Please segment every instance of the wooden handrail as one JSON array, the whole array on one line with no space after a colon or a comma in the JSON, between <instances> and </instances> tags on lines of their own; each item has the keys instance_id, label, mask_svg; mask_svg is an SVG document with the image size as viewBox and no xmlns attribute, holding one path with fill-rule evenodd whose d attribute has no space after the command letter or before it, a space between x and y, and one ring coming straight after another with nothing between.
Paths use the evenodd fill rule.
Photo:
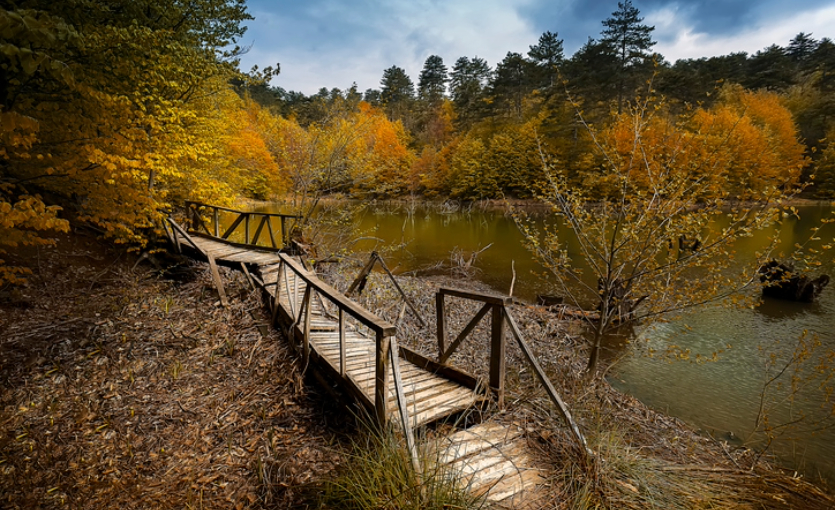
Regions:
<instances>
[{"instance_id":1,"label":"wooden handrail","mask_svg":"<svg viewBox=\"0 0 835 510\"><path fill-rule=\"evenodd\" d=\"M496 395L500 406L503 402L505 366L504 324L507 324L514 338L547 394L570 429L572 436L577 444L584 452L589 453L586 441L564 402L558 394L530 348L525 341L519 328L506 306L513 302L511 297L441 287L436 294L439 354L439 363L445 363L454 351L488 312L492 310L491 330L490 387ZM484 305L449 347L445 349L445 309L444 298L448 295L483 302Z\"/></svg>"},{"instance_id":2,"label":"wooden handrail","mask_svg":"<svg viewBox=\"0 0 835 510\"><path fill-rule=\"evenodd\" d=\"M262 216L292 218L301 218L300 215L277 213L247 211L243 211L226 207L193 201L185 201L186 207L192 206L210 208L233 213L257 215Z\"/></svg>"},{"instance_id":3,"label":"wooden handrail","mask_svg":"<svg viewBox=\"0 0 835 510\"><path fill-rule=\"evenodd\" d=\"M192 232L196 233L200 231L201 227L207 236L227 241L240 225L244 224L244 245L251 246L258 246L258 241L265 226L269 236L270 243L275 250L280 248L277 244L271 218L279 218L281 227L281 240L284 246L289 242L289 234L286 228L286 220L302 218L298 215L278 213L243 211L221 206L192 201L185 201L187 217L190 221ZM238 215L222 234L219 228L219 210ZM200 209L210 210L213 224L211 231L201 215ZM255 234L250 236L252 218L255 217Z\"/></svg>"},{"instance_id":4,"label":"wooden handrail","mask_svg":"<svg viewBox=\"0 0 835 510\"><path fill-rule=\"evenodd\" d=\"M439 351L438 362L442 364L446 362L456 349L488 312L492 310L491 323L489 385L500 406L504 405L505 368L504 311L505 305L512 302L512 297L441 287L436 293L437 329ZM445 296L452 296L484 303L484 305L453 342L448 349L446 348L445 301Z\"/></svg>"},{"instance_id":5,"label":"wooden handrail","mask_svg":"<svg viewBox=\"0 0 835 510\"><path fill-rule=\"evenodd\" d=\"M318 293L326 298L359 322L370 329L376 334L380 334L385 337L393 336L396 332L397 328L393 325L380 319L369 311L363 308L346 297L336 289L322 281L317 277L306 270L291 257L286 254L282 253L279 255L282 261L307 284L313 286Z\"/></svg>"}]
</instances>

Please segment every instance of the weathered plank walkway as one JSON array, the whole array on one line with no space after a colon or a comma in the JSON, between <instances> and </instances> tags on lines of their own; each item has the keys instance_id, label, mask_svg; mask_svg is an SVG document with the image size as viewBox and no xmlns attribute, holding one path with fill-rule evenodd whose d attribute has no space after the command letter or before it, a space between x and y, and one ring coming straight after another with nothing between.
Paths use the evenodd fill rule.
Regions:
<instances>
[{"instance_id":1,"label":"weathered plank walkway","mask_svg":"<svg viewBox=\"0 0 835 510\"><path fill-rule=\"evenodd\" d=\"M227 301L217 265L231 266L244 272L254 287L260 287L268 300L274 326L281 328L302 358L305 368L313 369L326 383L335 383L382 423L392 422L403 430L413 457L417 457L412 431L433 422L451 419L476 407L495 396L501 403L504 387L504 343L503 324L508 324L540 377L544 376L520 336L514 322L504 309L509 298L442 289L437 299L439 356L437 361L415 352L397 346L395 327L372 314L320 279L296 258L282 252L275 243L276 237L286 242L288 237L283 229L277 237L269 217L279 216L284 228L287 216L243 212L192 203L188 207L193 215L189 231L170 219L167 230L173 246L182 253L208 262L222 302ZM501 505L516 507L529 505L536 488L544 479L541 471L535 466L522 427L515 425L502 425L489 420L438 440L427 447L433 452L424 456L448 466L471 491ZM489 384L482 383L470 375L444 363L479 321L492 309L491 367ZM446 347L444 317L444 296L479 300L485 305L450 345ZM239 213L224 234L220 236L219 211ZM243 243L230 241L229 237L241 223L246 225ZM563 404L545 377L543 384L570 421ZM266 225L271 246L257 246L258 236ZM251 217L260 222L257 232L251 238L249 228Z\"/></svg>"}]
</instances>

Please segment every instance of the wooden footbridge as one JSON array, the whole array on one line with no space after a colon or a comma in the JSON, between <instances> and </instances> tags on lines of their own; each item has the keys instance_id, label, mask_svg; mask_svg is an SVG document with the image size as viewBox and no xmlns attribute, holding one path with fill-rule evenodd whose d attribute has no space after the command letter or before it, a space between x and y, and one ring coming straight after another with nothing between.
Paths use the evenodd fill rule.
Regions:
<instances>
[{"instance_id":1,"label":"wooden footbridge","mask_svg":"<svg viewBox=\"0 0 835 510\"><path fill-rule=\"evenodd\" d=\"M536 489L545 479L529 452L523 427L486 420L428 444L415 444L414 430L435 422L466 423L456 419L494 399L503 405L506 324L582 448L586 444L566 408L529 349L507 309L508 297L441 288L436 297L438 359L434 360L397 344L397 327L376 316L322 280L291 252L287 226L296 216L241 211L191 202L187 204L188 228L169 218L165 229L175 250L208 263L222 303L228 302L217 266L225 265L242 271L255 289L260 287L270 307L273 326L282 329L307 368L325 385L338 387L368 411L380 425L390 423L402 430L416 468L420 458L431 459L457 474L470 490L506 507L528 506ZM445 362L487 313L491 315L490 376L487 384ZM447 296L479 301L484 305L461 333L447 346L444 310Z\"/></svg>"}]
</instances>

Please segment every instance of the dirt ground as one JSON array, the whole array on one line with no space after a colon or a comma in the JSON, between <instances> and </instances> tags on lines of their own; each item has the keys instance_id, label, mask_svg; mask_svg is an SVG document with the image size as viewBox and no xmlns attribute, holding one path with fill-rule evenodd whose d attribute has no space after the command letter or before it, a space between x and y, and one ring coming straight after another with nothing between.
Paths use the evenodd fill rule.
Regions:
<instances>
[{"instance_id":1,"label":"dirt ground","mask_svg":"<svg viewBox=\"0 0 835 510\"><path fill-rule=\"evenodd\" d=\"M341 459L334 443L353 426L341 409L304 382L284 340L275 332L260 327L267 319L259 298L248 291L241 275L224 270L232 303L228 310L220 307L206 267L184 268L174 280L144 263L131 270L136 257L106 248L89 236L79 234L63 237L57 248L27 254L35 273L25 287L6 293L0 305L0 508L288 508L300 506L305 486L330 472Z\"/></svg>"},{"instance_id":2,"label":"dirt ground","mask_svg":"<svg viewBox=\"0 0 835 510\"><path fill-rule=\"evenodd\" d=\"M222 269L231 306L222 309L205 265L186 263L175 271L162 272L146 262L134 266L136 256L107 246L82 230L62 237L56 248L17 253L18 260L34 269L25 287L0 290L0 508L315 508L317 487L346 462L346 447L358 429L349 409L303 376L282 335L268 328L264 305L239 273ZM620 452L610 459L581 473L568 473L565 430L515 347L508 346L508 404L499 418L529 423L544 462L554 468L552 508L569 508L577 491L575 479L590 478L609 508L641 508L653 487L668 493L671 476L695 483L713 506L693 503L692 507L727 508L715 502L732 501L734 508L835 508L835 502L822 490L760 461L752 471L754 455L699 435L676 419L667 417L612 389L604 380L591 383L582 374L586 349L571 321L558 321L550 311L518 303L511 310L535 352L595 448ZM472 279L406 277L398 279L429 324L423 331L407 311L399 323L401 343L434 355L434 293L441 284L481 289ZM375 272L361 300L372 311L397 322L403 307L391 283ZM486 375L487 319L462 346L451 362L477 375ZM478 310L476 303L450 305L449 330L460 330ZM345 289L351 278L338 271L326 277L339 288ZM345 269L355 275L360 266Z\"/></svg>"}]
</instances>

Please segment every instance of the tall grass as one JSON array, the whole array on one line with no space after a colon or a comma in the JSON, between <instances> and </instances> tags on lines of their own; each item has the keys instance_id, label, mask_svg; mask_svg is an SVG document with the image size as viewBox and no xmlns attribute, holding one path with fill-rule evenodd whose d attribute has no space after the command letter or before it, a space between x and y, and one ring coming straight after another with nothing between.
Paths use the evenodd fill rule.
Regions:
<instances>
[{"instance_id":1,"label":"tall grass","mask_svg":"<svg viewBox=\"0 0 835 510\"><path fill-rule=\"evenodd\" d=\"M422 446L419 450L419 471L415 469L404 442L391 428L381 431L369 426L364 426L360 433L362 437L353 441L349 457L333 480L324 483L319 502L321 508L340 510L381 509L416 510L470 509L483 507L483 500L470 494L459 480L459 475L437 461L437 454L433 452L430 441L420 441Z\"/></svg>"}]
</instances>

